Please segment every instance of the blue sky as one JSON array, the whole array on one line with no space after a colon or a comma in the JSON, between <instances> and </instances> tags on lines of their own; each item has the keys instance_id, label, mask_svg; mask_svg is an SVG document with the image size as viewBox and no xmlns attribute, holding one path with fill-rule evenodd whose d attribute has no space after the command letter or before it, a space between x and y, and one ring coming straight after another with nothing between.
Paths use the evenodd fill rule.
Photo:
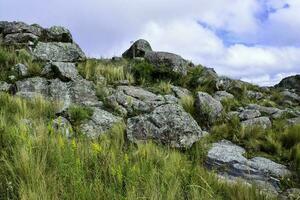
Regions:
<instances>
[{"instance_id":1,"label":"blue sky","mask_svg":"<svg viewBox=\"0 0 300 200\"><path fill-rule=\"evenodd\" d=\"M112 0L108 1L98 0L28 0L24 1L16 0L0 0L0 20L15 20L40 24L45 27L56 25L63 25L70 29L76 42L83 48L87 55L95 57L109 57L120 54L129 47L131 41L141 38L147 39L151 43L154 50L167 51L173 52L181 55L185 58L213 68L220 74L262 85L272 85L276 83L282 78L289 75L300 73L300 0L184 0Z\"/></svg>"}]
</instances>

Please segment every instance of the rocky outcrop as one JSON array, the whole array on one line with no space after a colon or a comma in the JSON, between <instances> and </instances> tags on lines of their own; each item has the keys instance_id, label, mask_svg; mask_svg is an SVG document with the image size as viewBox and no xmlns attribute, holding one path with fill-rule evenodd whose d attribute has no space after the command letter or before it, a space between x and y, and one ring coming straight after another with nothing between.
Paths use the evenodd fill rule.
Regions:
<instances>
[{"instance_id":1,"label":"rocky outcrop","mask_svg":"<svg viewBox=\"0 0 300 200\"><path fill-rule=\"evenodd\" d=\"M42 33L41 39L40 40L44 42L59 42L72 43L73 41L72 36L69 30L64 27L58 26L53 26L48 29L44 29Z\"/></svg>"},{"instance_id":2,"label":"rocky outcrop","mask_svg":"<svg viewBox=\"0 0 300 200\"><path fill-rule=\"evenodd\" d=\"M196 96L196 110L199 114L200 115L210 123L211 123L215 122L222 113L223 108L222 104L207 93L203 92L198 92Z\"/></svg>"},{"instance_id":3,"label":"rocky outcrop","mask_svg":"<svg viewBox=\"0 0 300 200\"><path fill-rule=\"evenodd\" d=\"M271 184L276 191L280 191L279 184L281 178L285 177L290 175L291 173L285 166L274 162L268 159L261 157L257 157L250 159L245 158L243 155L246 151L242 148L226 140L221 141L213 144L212 148L209 150L206 163L209 168L217 170L218 173L228 178L233 177L238 177L242 178L246 180L250 183L259 183L263 182Z\"/></svg>"},{"instance_id":4,"label":"rocky outcrop","mask_svg":"<svg viewBox=\"0 0 300 200\"><path fill-rule=\"evenodd\" d=\"M132 59L136 57L144 57L146 52L151 51L152 51L151 45L150 45L148 41L141 39L133 43L131 47L122 54L122 55L124 58L128 58Z\"/></svg>"},{"instance_id":5,"label":"rocky outcrop","mask_svg":"<svg viewBox=\"0 0 300 200\"><path fill-rule=\"evenodd\" d=\"M135 142L150 140L167 145L178 148L187 148L200 139L204 135L201 129L193 118L187 113L184 110L181 106L174 104L168 104L157 107L152 113L148 114L141 115L131 118L129 118L127 122L127 136L130 141Z\"/></svg>"},{"instance_id":6,"label":"rocky outcrop","mask_svg":"<svg viewBox=\"0 0 300 200\"><path fill-rule=\"evenodd\" d=\"M300 92L300 75L296 75L294 76L290 76L283 79L276 85L275 86L276 88L293 89L294 89L298 91L299 94Z\"/></svg>"},{"instance_id":7,"label":"rocky outcrop","mask_svg":"<svg viewBox=\"0 0 300 200\"><path fill-rule=\"evenodd\" d=\"M225 91L218 91L214 94L213 98L214 96L214 100L215 98L216 100L222 102L220 101L234 99L234 96L231 94Z\"/></svg>"},{"instance_id":8,"label":"rocky outcrop","mask_svg":"<svg viewBox=\"0 0 300 200\"><path fill-rule=\"evenodd\" d=\"M264 129L270 128L272 125L272 124L269 118L267 117L257 117L259 118L254 118L246 120L241 122L242 126L249 128L256 127L262 127Z\"/></svg>"},{"instance_id":9,"label":"rocky outcrop","mask_svg":"<svg viewBox=\"0 0 300 200\"><path fill-rule=\"evenodd\" d=\"M261 113L257 110L252 110L244 109L246 110L242 110L239 114L238 117L239 115L240 120L243 120L241 121L246 120L253 119L257 117L260 117L261 115Z\"/></svg>"}]
</instances>

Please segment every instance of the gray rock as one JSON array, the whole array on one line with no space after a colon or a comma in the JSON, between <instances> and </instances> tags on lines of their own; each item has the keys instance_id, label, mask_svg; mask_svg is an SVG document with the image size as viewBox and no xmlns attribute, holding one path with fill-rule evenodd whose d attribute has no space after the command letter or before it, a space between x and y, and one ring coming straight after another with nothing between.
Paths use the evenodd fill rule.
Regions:
<instances>
[{"instance_id":1,"label":"gray rock","mask_svg":"<svg viewBox=\"0 0 300 200\"><path fill-rule=\"evenodd\" d=\"M179 98L180 98L191 95L191 92L190 91L186 89L181 87L175 86L174 87L172 84L171 89L176 97Z\"/></svg>"},{"instance_id":2,"label":"gray rock","mask_svg":"<svg viewBox=\"0 0 300 200\"><path fill-rule=\"evenodd\" d=\"M53 79L55 80L50 80L50 83L48 87L48 93L45 97L52 102L54 102L57 104L57 108L56 112L59 113L60 113L66 110L72 103L71 93L69 88L69 84L66 83L61 81L58 79Z\"/></svg>"},{"instance_id":3,"label":"gray rock","mask_svg":"<svg viewBox=\"0 0 300 200\"><path fill-rule=\"evenodd\" d=\"M51 70L55 75L57 77L63 81L72 81L70 80L77 81L75 80L79 78L79 76L78 72L74 63L58 62L53 62L49 65L51 65Z\"/></svg>"},{"instance_id":4,"label":"gray rock","mask_svg":"<svg viewBox=\"0 0 300 200\"><path fill-rule=\"evenodd\" d=\"M148 41L141 39L133 43L131 47L122 54L122 55L124 58L128 58L132 59L136 57L144 57L146 52L148 51L152 51L152 49Z\"/></svg>"},{"instance_id":5,"label":"gray rock","mask_svg":"<svg viewBox=\"0 0 300 200\"><path fill-rule=\"evenodd\" d=\"M202 67L196 66L201 69L201 73L196 82L197 84L201 86L206 85L209 83L211 83L216 84L218 79L218 75L213 68Z\"/></svg>"},{"instance_id":6,"label":"gray rock","mask_svg":"<svg viewBox=\"0 0 300 200\"><path fill-rule=\"evenodd\" d=\"M40 36L42 31L42 28L40 26L36 25L30 25L26 24L23 22L6 22L8 23L4 23L3 29L3 33L4 35L18 33L31 33L37 36Z\"/></svg>"},{"instance_id":7,"label":"gray rock","mask_svg":"<svg viewBox=\"0 0 300 200\"><path fill-rule=\"evenodd\" d=\"M72 43L73 41L72 36L69 30L64 27L58 26L53 26L48 29L45 29L43 32L41 39L41 41L46 42L57 42Z\"/></svg>"},{"instance_id":8,"label":"gray rock","mask_svg":"<svg viewBox=\"0 0 300 200\"><path fill-rule=\"evenodd\" d=\"M134 116L135 115L141 113L151 112L154 108L165 103L164 99L161 95L157 95L144 89L139 87L129 86L118 86L116 90L114 91L112 95L111 95L106 98L108 103L111 105L109 106L116 108L121 114L126 115Z\"/></svg>"},{"instance_id":9,"label":"gray rock","mask_svg":"<svg viewBox=\"0 0 300 200\"><path fill-rule=\"evenodd\" d=\"M255 127L255 126L259 126L265 129L269 128L273 125L272 124L269 118L267 117L260 117L252 119L251 119L241 122L242 125L248 128Z\"/></svg>"},{"instance_id":10,"label":"gray rock","mask_svg":"<svg viewBox=\"0 0 300 200\"><path fill-rule=\"evenodd\" d=\"M12 87L12 85L5 82L4 81L0 81L0 92L9 92L11 87Z\"/></svg>"},{"instance_id":11,"label":"gray rock","mask_svg":"<svg viewBox=\"0 0 300 200\"><path fill-rule=\"evenodd\" d=\"M255 104L250 104L246 106L246 109L253 110L257 110L261 112L263 114L267 114L265 115L271 116L279 112L281 112L281 110L277 108L273 107L267 107Z\"/></svg>"},{"instance_id":12,"label":"gray rock","mask_svg":"<svg viewBox=\"0 0 300 200\"><path fill-rule=\"evenodd\" d=\"M53 120L52 122L52 126L54 130L60 133L66 137L69 138L72 136L73 131L71 123L65 118L60 116L59 117Z\"/></svg>"},{"instance_id":13,"label":"gray rock","mask_svg":"<svg viewBox=\"0 0 300 200\"><path fill-rule=\"evenodd\" d=\"M209 150L206 163L210 169L215 169L220 174L224 177L236 177L244 179L251 182L248 183L259 183L264 187L264 185L271 185L278 191L280 191L279 184L280 180L278 179L288 176L292 173L283 165L274 162L268 159L261 157L256 157L249 160L242 155L246 152L243 148L233 144L229 141L223 140L213 144L211 149Z\"/></svg>"},{"instance_id":14,"label":"gray rock","mask_svg":"<svg viewBox=\"0 0 300 200\"><path fill-rule=\"evenodd\" d=\"M280 83L274 86L277 88L294 89L296 89L299 93L300 91L300 75L294 75L296 76L291 76L287 77L280 81Z\"/></svg>"},{"instance_id":15,"label":"gray rock","mask_svg":"<svg viewBox=\"0 0 300 200\"><path fill-rule=\"evenodd\" d=\"M234 96L231 94L225 91L217 91L214 95L213 97L218 101L222 101L228 99L234 99Z\"/></svg>"},{"instance_id":16,"label":"gray rock","mask_svg":"<svg viewBox=\"0 0 300 200\"><path fill-rule=\"evenodd\" d=\"M164 95L165 102L168 104L178 104L179 103L179 99L172 95Z\"/></svg>"},{"instance_id":17,"label":"gray rock","mask_svg":"<svg viewBox=\"0 0 300 200\"><path fill-rule=\"evenodd\" d=\"M7 34L4 38L3 41L3 44L8 45L14 45L19 43L20 44L33 44L38 41L38 36L35 35L31 33L15 33L11 34Z\"/></svg>"},{"instance_id":18,"label":"gray rock","mask_svg":"<svg viewBox=\"0 0 300 200\"><path fill-rule=\"evenodd\" d=\"M295 117L297 118L292 118L287 120L288 124L293 126L294 125L300 124L300 117Z\"/></svg>"},{"instance_id":19,"label":"gray rock","mask_svg":"<svg viewBox=\"0 0 300 200\"><path fill-rule=\"evenodd\" d=\"M99 101L96 95L95 86L92 81L88 81L82 78L77 79L77 80L70 83L70 93L72 101L72 103L88 106L100 107L102 106L102 102Z\"/></svg>"},{"instance_id":20,"label":"gray rock","mask_svg":"<svg viewBox=\"0 0 300 200\"><path fill-rule=\"evenodd\" d=\"M18 76L23 77L27 76L29 75L28 68L26 65L20 63L18 64L17 64L13 67L16 72L17 72Z\"/></svg>"},{"instance_id":21,"label":"gray rock","mask_svg":"<svg viewBox=\"0 0 300 200\"><path fill-rule=\"evenodd\" d=\"M300 97L299 95L288 90L284 90L286 91L283 91L280 93L283 97L285 101L289 101L297 103L300 103Z\"/></svg>"},{"instance_id":22,"label":"gray rock","mask_svg":"<svg viewBox=\"0 0 300 200\"><path fill-rule=\"evenodd\" d=\"M247 109L243 110L243 111L239 113L239 118L242 120L247 120L256 118L261 116L261 113L257 110L250 110Z\"/></svg>"},{"instance_id":23,"label":"gray rock","mask_svg":"<svg viewBox=\"0 0 300 200\"><path fill-rule=\"evenodd\" d=\"M216 81L216 86L217 90L225 91L230 92L234 94L243 92L244 88L247 83L239 80L234 80L224 76L220 76L222 77L218 77Z\"/></svg>"},{"instance_id":24,"label":"gray rock","mask_svg":"<svg viewBox=\"0 0 300 200\"><path fill-rule=\"evenodd\" d=\"M196 111L200 113L201 116L207 117L208 122L211 123L212 123L221 115L223 108L222 104L207 93L203 92L198 92L196 96Z\"/></svg>"},{"instance_id":25,"label":"gray rock","mask_svg":"<svg viewBox=\"0 0 300 200\"><path fill-rule=\"evenodd\" d=\"M167 70L178 73L184 75L186 75L188 70L188 68L192 66L192 64L184 59L180 56L172 53L165 52L161 52L147 51L145 54L145 60L146 60L155 66L156 68L161 69Z\"/></svg>"},{"instance_id":26,"label":"gray rock","mask_svg":"<svg viewBox=\"0 0 300 200\"><path fill-rule=\"evenodd\" d=\"M80 61L85 59L85 55L78 45L74 43L67 43L55 42L47 43L39 42L35 48L33 52L33 55L37 58L35 59L44 61L65 62L73 62Z\"/></svg>"},{"instance_id":27,"label":"gray rock","mask_svg":"<svg viewBox=\"0 0 300 200\"><path fill-rule=\"evenodd\" d=\"M186 148L191 147L192 144L200 139L203 135L202 131L195 120L187 113L184 110L181 106L174 104L168 104L157 107L152 113L148 114L141 115L131 118L129 118L127 122L127 136L130 141L135 142L150 140L167 145L178 148Z\"/></svg>"},{"instance_id":28,"label":"gray rock","mask_svg":"<svg viewBox=\"0 0 300 200\"><path fill-rule=\"evenodd\" d=\"M48 87L49 83L47 80L47 79L39 77L35 77L33 78L29 78L21 81L17 81L16 84L16 88L17 92L16 95L26 98L33 98L37 96L48 96Z\"/></svg>"},{"instance_id":29,"label":"gray rock","mask_svg":"<svg viewBox=\"0 0 300 200\"><path fill-rule=\"evenodd\" d=\"M259 100L263 98L264 96L261 92L257 92L253 91L249 90L251 91L247 91L246 94L249 99L254 99Z\"/></svg>"},{"instance_id":30,"label":"gray rock","mask_svg":"<svg viewBox=\"0 0 300 200\"><path fill-rule=\"evenodd\" d=\"M108 112L98 108L93 108L93 114L91 118L87 121L83 123L80 127L80 131L84 134L88 136L88 137L95 138L99 137L102 133L104 133L110 129L117 123L118 123L122 122L122 118L114 116L114 115Z\"/></svg>"}]
</instances>

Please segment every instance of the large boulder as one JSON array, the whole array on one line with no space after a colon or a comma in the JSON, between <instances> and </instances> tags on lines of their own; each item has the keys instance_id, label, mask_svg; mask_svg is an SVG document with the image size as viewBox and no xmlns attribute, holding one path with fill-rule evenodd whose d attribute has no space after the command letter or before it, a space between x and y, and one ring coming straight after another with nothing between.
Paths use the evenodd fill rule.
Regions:
<instances>
[{"instance_id":1,"label":"large boulder","mask_svg":"<svg viewBox=\"0 0 300 200\"><path fill-rule=\"evenodd\" d=\"M60 26L53 26L48 29L44 29L43 33L41 37L41 41L46 42L59 42L72 43L73 41L72 36L69 30L64 27Z\"/></svg>"},{"instance_id":2,"label":"large boulder","mask_svg":"<svg viewBox=\"0 0 300 200\"><path fill-rule=\"evenodd\" d=\"M245 128L261 127L264 129L270 128L272 125L272 124L269 118L267 117L257 117L259 118L254 118L246 120L241 122L242 126L247 127Z\"/></svg>"},{"instance_id":3,"label":"large boulder","mask_svg":"<svg viewBox=\"0 0 300 200\"><path fill-rule=\"evenodd\" d=\"M219 102L226 100L234 99L234 96L231 94L225 91L217 91L214 95L213 97L218 101L221 101Z\"/></svg>"},{"instance_id":4,"label":"large boulder","mask_svg":"<svg viewBox=\"0 0 300 200\"><path fill-rule=\"evenodd\" d=\"M207 120L210 124L212 123L219 118L222 112L223 108L223 107L221 103L217 100L207 93L203 92L198 92L196 96L196 102L195 100L196 106L196 110L199 114L201 116Z\"/></svg>"},{"instance_id":5,"label":"large boulder","mask_svg":"<svg viewBox=\"0 0 300 200\"><path fill-rule=\"evenodd\" d=\"M110 106L114 108L121 114L125 116L127 115L132 116L134 116L141 113L145 113L150 112L155 108L165 103L163 96L159 95L157 95L144 89L140 87L130 86L118 86L116 90L109 96L106 99Z\"/></svg>"},{"instance_id":6,"label":"large boulder","mask_svg":"<svg viewBox=\"0 0 300 200\"><path fill-rule=\"evenodd\" d=\"M185 75L187 74L188 68L192 66L192 63L184 59L180 56L172 53L164 52L147 51L145 54L145 59L156 67L160 69L161 68L168 71L172 71L180 74Z\"/></svg>"},{"instance_id":7,"label":"large boulder","mask_svg":"<svg viewBox=\"0 0 300 200\"><path fill-rule=\"evenodd\" d=\"M260 112L260 113L271 117L272 118L276 118L280 117L283 113L283 111L275 107L267 107L255 104L250 104L246 106L246 109L251 110L256 110Z\"/></svg>"},{"instance_id":8,"label":"large boulder","mask_svg":"<svg viewBox=\"0 0 300 200\"><path fill-rule=\"evenodd\" d=\"M211 149L209 150L206 163L210 169L214 169L220 174L225 176L223 177L239 177L243 179L248 181L249 183L253 183L257 184L263 182L268 183L272 185L277 191L280 191L279 185L280 183L280 179L284 177L289 176L291 173L285 166L274 162L268 159L261 157L257 157L250 159L248 159L242 155L246 153L245 149L234 144L229 141L223 140L213 144ZM267 185L269 184L262 184Z\"/></svg>"},{"instance_id":9,"label":"large boulder","mask_svg":"<svg viewBox=\"0 0 300 200\"><path fill-rule=\"evenodd\" d=\"M47 63L42 72L42 75L51 78L56 78L56 77L63 81L67 82L72 80L73 81L77 81L75 80L80 78L80 77L76 68L76 66L74 63L60 62L49 62L51 63Z\"/></svg>"},{"instance_id":10,"label":"large boulder","mask_svg":"<svg viewBox=\"0 0 300 200\"><path fill-rule=\"evenodd\" d=\"M37 96L48 96L48 88L49 82L47 79L39 77L35 77L33 78L29 78L21 81L17 81L16 84L16 95L26 98L33 98Z\"/></svg>"},{"instance_id":11,"label":"large boulder","mask_svg":"<svg viewBox=\"0 0 300 200\"><path fill-rule=\"evenodd\" d=\"M257 110L252 110L244 109L246 110L242 110L239 114L240 115L238 115L241 120L247 120L256 118L261 116L261 113Z\"/></svg>"},{"instance_id":12,"label":"large boulder","mask_svg":"<svg viewBox=\"0 0 300 200\"><path fill-rule=\"evenodd\" d=\"M299 93L300 91L300 75L293 75L295 76L290 76L285 78L282 80L276 85L274 86L277 88L294 89L296 89Z\"/></svg>"},{"instance_id":13,"label":"large boulder","mask_svg":"<svg viewBox=\"0 0 300 200\"><path fill-rule=\"evenodd\" d=\"M14 33L12 34L8 34L4 37L3 42L3 44L7 45L24 44L24 45L27 44L32 45L36 42L38 41L38 36L35 35L31 33Z\"/></svg>"},{"instance_id":14,"label":"large boulder","mask_svg":"<svg viewBox=\"0 0 300 200\"><path fill-rule=\"evenodd\" d=\"M152 49L148 41L144 40L145 39L140 39L133 43L131 47L122 54L122 55L124 58L128 58L132 59L136 57L144 57L146 52L148 51L152 51Z\"/></svg>"},{"instance_id":15,"label":"large boulder","mask_svg":"<svg viewBox=\"0 0 300 200\"><path fill-rule=\"evenodd\" d=\"M118 123L122 122L122 118L115 116L112 114L104 110L97 108L93 108L93 114L90 119L82 124L81 123L80 130L81 132L89 137L94 138L96 138L101 134L109 130L114 125L117 123Z\"/></svg>"},{"instance_id":16,"label":"large boulder","mask_svg":"<svg viewBox=\"0 0 300 200\"><path fill-rule=\"evenodd\" d=\"M29 25L23 22L2 22L1 25L3 30L2 32L4 35L5 36L9 34L22 33L30 33L34 35L39 37L40 36L42 32L42 28L38 25L34 24L35 25Z\"/></svg>"},{"instance_id":17,"label":"large boulder","mask_svg":"<svg viewBox=\"0 0 300 200\"><path fill-rule=\"evenodd\" d=\"M140 115L132 118L129 118L127 122L127 136L130 141L135 142L150 140L167 145L178 148L187 148L200 139L204 135L201 129L198 125L196 121L192 118L190 114L186 113L182 107L176 104L165 104L154 109L154 111L149 114Z\"/></svg>"},{"instance_id":18,"label":"large boulder","mask_svg":"<svg viewBox=\"0 0 300 200\"><path fill-rule=\"evenodd\" d=\"M35 48L33 52L33 54L37 60L45 61L62 62L74 62L83 60L86 58L85 55L78 45L74 43L70 43L52 42L49 43L39 42Z\"/></svg>"}]
</instances>

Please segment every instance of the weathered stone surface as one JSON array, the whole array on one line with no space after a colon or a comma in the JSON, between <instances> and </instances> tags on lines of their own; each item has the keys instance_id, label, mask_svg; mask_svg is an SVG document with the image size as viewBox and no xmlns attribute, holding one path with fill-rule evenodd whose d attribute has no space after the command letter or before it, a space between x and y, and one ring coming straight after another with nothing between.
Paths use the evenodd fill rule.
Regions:
<instances>
[{"instance_id":1,"label":"weathered stone surface","mask_svg":"<svg viewBox=\"0 0 300 200\"><path fill-rule=\"evenodd\" d=\"M44 96L51 101L57 103L57 111L55 112L59 113L65 111L72 103L72 101L69 86L68 84L63 82L58 79L53 79L55 80L51 80L49 85L48 88L48 94Z\"/></svg>"},{"instance_id":2,"label":"weathered stone surface","mask_svg":"<svg viewBox=\"0 0 300 200\"><path fill-rule=\"evenodd\" d=\"M74 43L69 43L53 42L49 43L39 42L35 48L33 52L33 55L37 58L35 59L44 61L65 62L74 62L78 61L83 60L85 59L85 55L78 45Z\"/></svg>"},{"instance_id":3,"label":"weathered stone surface","mask_svg":"<svg viewBox=\"0 0 300 200\"><path fill-rule=\"evenodd\" d=\"M168 104L178 104L179 103L179 99L172 95L164 95L165 102Z\"/></svg>"},{"instance_id":4,"label":"weathered stone surface","mask_svg":"<svg viewBox=\"0 0 300 200\"><path fill-rule=\"evenodd\" d=\"M151 45L150 45L148 41L141 39L133 43L131 47L122 54L123 57L126 58L130 58L132 59L136 57L144 57L146 52L148 51L152 51Z\"/></svg>"},{"instance_id":5,"label":"weathered stone surface","mask_svg":"<svg viewBox=\"0 0 300 200\"><path fill-rule=\"evenodd\" d=\"M265 129L268 128L269 128L273 125L272 124L269 118L267 117L257 117L259 118L255 118L251 119L241 122L242 125L248 128L255 127L255 126L259 126Z\"/></svg>"},{"instance_id":6,"label":"weathered stone surface","mask_svg":"<svg viewBox=\"0 0 300 200\"><path fill-rule=\"evenodd\" d=\"M93 114L91 118L80 126L80 129L82 133L83 133L89 137L94 138L96 138L103 133L109 130L114 124L119 123L122 121L122 118L117 117L110 113L101 109L97 108L93 108Z\"/></svg>"},{"instance_id":7,"label":"weathered stone surface","mask_svg":"<svg viewBox=\"0 0 300 200\"><path fill-rule=\"evenodd\" d=\"M288 90L284 90L286 91L283 91L280 93L283 97L285 101L289 101L297 103L300 103L300 97L299 95Z\"/></svg>"},{"instance_id":8,"label":"weathered stone surface","mask_svg":"<svg viewBox=\"0 0 300 200\"><path fill-rule=\"evenodd\" d=\"M53 120L52 122L52 126L54 130L60 133L68 138L70 138L72 135L73 130L72 127L71 123L65 118L60 116L59 117Z\"/></svg>"},{"instance_id":9,"label":"weathered stone surface","mask_svg":"<svg viewBox=\"0 0 300 200\"><path fill-rule=\"evenodd\" d=\"M221 76L217 78L216 82L216 86L217 90L225 91L230 92L234 94L243 92L244 88L247 83L239 80L234 80L224 76Z\"/></svg>"},{"instance_id":10,"label":"weathered stone surface","mask_svg":"<svg viewBox=\"0 0 300 200\"><path fill-rule=\"evenodd\" d=\"M287 120L288 124L291 125L295 125L300 124L300 117L295 117L297 118L292 118Z\"/></svg>"},{"instance_id":11,"label":"weathered stone surface","mask_svg":"<svg viewBox=\"0 0 300 200\"><path fill-rule=\"evenodd\" d=\"M38 96L47 96L48 94L48 87L49 83L47 80L47 79L39 77L35 77L33 78L29 78L21 81L17 81L16 84L16 88L17 92L16 95L26 98L32 98Z\"/></svg>"},{"instance_id":12,"label":"weathered stone surface","mask_svg":"<svg viewBox=\"0 0 300 200\"><path fill-rule=\"evenodd\" d=\"M42 28L40 26L36 25L29 25L23 22L5 22L3 26L3 33L4 35L18 33L31 33L37 36L40 36L42 31Z\"/></svg>"},{"instance_id":13,"label":"weathered stone surface","mask_svg":"<svg viewBox=\"0 0 300 200\"><path fill-rule=\"evenodd\" d=\"M173 147L180 148L186 148L191 147L192 144L200 139L203 135L202 131L194 119L187 113L184 110L181 106L174 104L168 104L157 107L152 113L148 114L141 115L131 118L129 118L127 122L127 136L130 141L134 142L138 142L142 141L151 140Z\"/></svg>"},{"instance_id":14,"label":"weathered stone surface","mask_svg":"<svg viewBox=\"0 0 300 200\"><path fill-rule=\"evenodd\" d=\"M184 75L186 75L189 67L193 65L192 64L184 59L180 56L172 53L165 52L161 52L147 51L145 54L145 60L146 60L151 63L158 68L160 68L164 67L164 69L178 73Z\"/></svg>"},{"instance_id":15,"label":"weathered stone surface","mask_svg":"<svg viewBox=\"0 0 300 200\"><path fill-rule=\"evenodd\" d=\"M279 109L274 107L267 107L255 104L250 104L246 106L246 109L253 110L257 110L261 112L263 114L265 114L272 117L273 115L277 116L276 115L282 112L283 111Z\"/></svg>"},{"instance_id":16,"label":"weathered stone surface","mask_svg":"<svg viewBox=\"0 0 300 200\"><path fill-rule=\"evenodd\" d=\"M0 92L9 92L11 87L11 84L9 84L3 81L0 81Z\"/></svg>"},{"instance_id":17,"label":"weathered stone surface","mask_svg":"<svg viewBox=\"0 0 300 200\"><path fill-rule=\"evenodd\" d=\"M198 92L196 96L196 109L199 114L208 118L207 120L211 123L212 123L220 116L223 109L223 108L222 104L207 93L203 92Z\"/></svg>"},{"instance_id":18,"label":"weathered stone surface","mask_svg":"<svg viewBox=\"0 0 300 200\"><path fill-rule=\"evenodd\" d=\"M13 34L8 34L4 37L3 42L6 45L14 45L19 43L22 44L22 43L25 44L33 45L38 39L38 36L35 35L31 33L11 33Z\"/></svg>"},{"instance_id":19,"label":"weathered stone surface","mask_svg":"<svg viewBox=\"0 0 300 200\"><path fill-rule=\"evenodd\" d=\"M20 77L24 77L29 75L28 68L27 66L21 63L17 63L19 64L16 64L13 68Z\"/></svg>"},{"instance_id":20,"label":"weathered stone surface","mask_svg":"<svg viewBox=\"0 0 300 200\"><path fill-rule=\"evenodd\" d=\"M171 89L176 97L179 98L180 98L191 95L191 92L188 90L184 88L176 86L171 86Z\"/></svg>"},{"instance_id":21,"label":"weathered stone surface","mask_svg":"<svg viewBox=\"0 0 300 200\"><path fill-rule=\"evenodd\" d=\"M59 42L72 43L73 41L72 36L69 30L64 27L58 26L53 26L48 29L45 29L43 32L41 39L41 41L46 42Z\"/></svg>"},{"instance_id":22,"label":"weathered stone surface","mask_svg":"<svg viewBox=\"0 0 300 200\"><path fill-rule=\"evenodd\" d=\"M260 117L261 115L261 113L257 110L250 110L247 109L243 110L243 111L239 113L239 118L242 120L246 120L253 119L257 117Z\"/></svg>"},{"instance_id":23,"label":"weathered stone surface","mask_svg":"<svg viewBox=\"0 0 300 200\"><path fill-rule=\"evenodd\" d=\"M224 175L224 177L230 176L235 177L239 177L249 181L253 181L255 184L258 181L262 183L268 183L272 185L279 191L279 179L291 175L290 171L283 165L274 162L268 159L261 157L256 157L249 160L242 155L246 152L243 148L233 144L229 141L223 140L213 144L212 148L209 150L206 163L209 168L217 170L219 174Z\"/></svg>"},{"instance_id":24,"label":"weathered stone surface","mask_svg":"<svg viewBox=\"0 0 300 200\"><path fill-rule=\"evenodd\" d=\"M78 72L74 63L57 62L54 62L50 63L52 74L53 72L54 76L59 78L60 80L65 81L72 81L70 80L77 81L75 80L79 78L79 76Z\"/></svg>"},{"instance_id":25,"label":"weathered stone surface","mask_svg":"<svg viewBox=\"0 0 300 200\"><path fill-rule=\"evenodd\" d=\"M218 101L222 101L228 99L233 99L234 97L233 95L225 91L217 91L214 95L213 97Z\"/></svg>"},{"instance_id":26,"label":"weathered stone surface","mask_svg":"<svg viewBox=\"0 0 300 200\"><path fill-rule=\"evenodd\" d=\"M164 99L161 95L157 95L144 89L139 87L129 86L118 86L116 90L113 93L113 94L108 97L107 96L107 101L111 106L112 107L116 108L121 114L125 115L129 115L133 116L137 114L142 113L150 112L156 107L165 103Z\"/></svg>"}]
</instances>

